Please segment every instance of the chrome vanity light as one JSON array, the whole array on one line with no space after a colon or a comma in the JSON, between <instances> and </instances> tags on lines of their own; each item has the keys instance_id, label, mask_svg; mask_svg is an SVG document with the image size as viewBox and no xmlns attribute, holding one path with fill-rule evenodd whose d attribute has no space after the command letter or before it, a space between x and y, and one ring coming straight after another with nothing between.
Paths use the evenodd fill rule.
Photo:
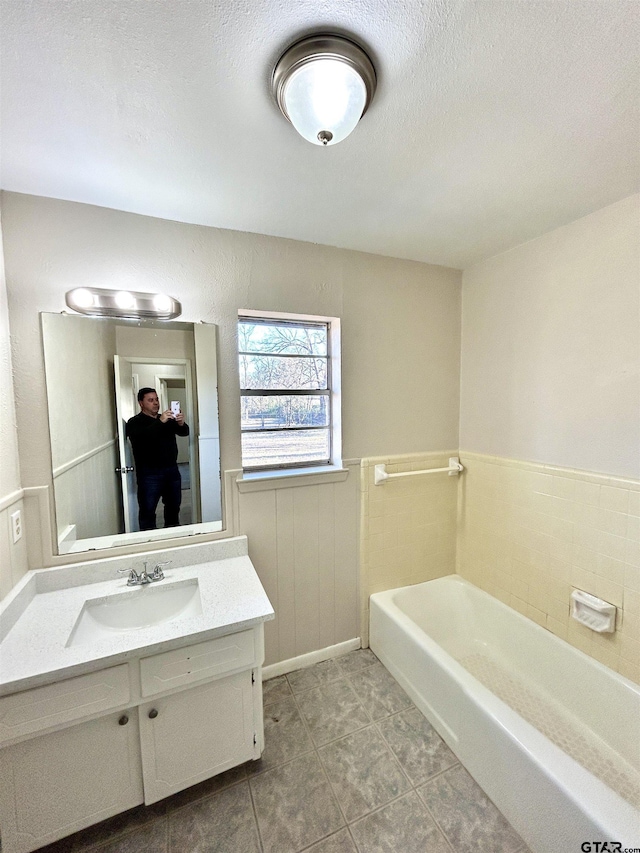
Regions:
<instances>
[{"instance_id":1,"label":"chrome vanity light","mask_svg":"<svg viewBox=\"0 0 640 853\"><path fill-rule=\"evenodd\" d=\"M363 49L354 42L341 36L323 34L308 37L295 43L286 50L275 65L272 78L272 91L281 111L303 137L314 144L324 146L336 144L347 137L354 129L370 104L376 89L376 74L373 64Z\"/></svg>"},{"instance_id":2,"label":"chrome vanity light","mask_svg":"<svg viewBox=\"0 0 640 853\"><path fill-rule=\"evenodd\" d=\"M169 320L180 316L182 308L180 302L168 295L124 290L114 290L91 287L80 287L67 292L64 297L68 307L79 313L95 316L104 316L134 318L153 318L163 320Z\"/></svg>"}]
</instances>

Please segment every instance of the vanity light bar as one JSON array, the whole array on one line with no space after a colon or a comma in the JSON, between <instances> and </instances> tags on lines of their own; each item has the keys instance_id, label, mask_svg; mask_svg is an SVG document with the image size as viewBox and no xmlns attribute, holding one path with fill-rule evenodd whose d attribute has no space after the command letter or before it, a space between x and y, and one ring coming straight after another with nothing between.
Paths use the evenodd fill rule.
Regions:
<instances>
[{"instance_id":1,"label":"vanity light bar","mask_svg":"<svg viewBox=\"0 0 640 853\"><path fill-rule=\"evenodd\" d=\"M130 318L152 318L164 320L169 320L180 316L182 309L181 303L168 295L124 290L113 290L90 287L80 287L67 292L64 297L68 307L77 312L94 316L106 316Z\"/></svg>"}]
</instances>

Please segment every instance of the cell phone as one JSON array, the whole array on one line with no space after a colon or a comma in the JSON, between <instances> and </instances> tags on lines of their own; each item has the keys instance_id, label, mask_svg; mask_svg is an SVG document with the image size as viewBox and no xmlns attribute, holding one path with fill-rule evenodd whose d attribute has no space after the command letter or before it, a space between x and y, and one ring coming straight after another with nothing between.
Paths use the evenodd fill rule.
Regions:
<instances>
[{"instance_id":1,"label":"cell phone","mask_svg":"<svg viewBox=\"0 0 640 853\"><path fill-rule=\"evenodd\" d=\"M180 405L179 401L171 401L170 406L172 412L174 416L177 416L180 412Z\"/></svg>"}]
</instances>

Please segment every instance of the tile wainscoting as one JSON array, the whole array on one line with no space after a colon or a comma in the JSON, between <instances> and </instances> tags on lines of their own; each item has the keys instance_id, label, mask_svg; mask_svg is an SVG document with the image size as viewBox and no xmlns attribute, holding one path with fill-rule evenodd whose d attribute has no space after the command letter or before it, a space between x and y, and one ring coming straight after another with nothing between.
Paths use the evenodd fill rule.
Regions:
<instances>
[{"instance_id":1,"label":"tile wainscoting","mask_svg":"<svg viewBox=\"0 0 640 853\"><path fill-rule=\"evenodd\" d=\"M457 569L459 574L589 655L635 682L640 683L640 481L460 451L460 460L466 469L458 484ZM598 634L570 619L570 593L576 587L606 600L618 607L617 630L612 634Z\"/></svg>"},{"instance_id":2,"label":"tile wainscoting","mask_svg":"<svg viewBox=\"0 0 640 853\"><path fill-rule=\"evenodd\" d=\"M457 455L457 449L436 452L366 458L361 460L361 521L360 530L361 596L361 634L363 645L368 645L369 596L376 592L426 581L455 572L456 546L456 510L459 477L451 477L444 473L391 480L377 487L374 483L374 465L385 463L388 474L448 466L448 457Z\"/></svg>"}]
</instances>

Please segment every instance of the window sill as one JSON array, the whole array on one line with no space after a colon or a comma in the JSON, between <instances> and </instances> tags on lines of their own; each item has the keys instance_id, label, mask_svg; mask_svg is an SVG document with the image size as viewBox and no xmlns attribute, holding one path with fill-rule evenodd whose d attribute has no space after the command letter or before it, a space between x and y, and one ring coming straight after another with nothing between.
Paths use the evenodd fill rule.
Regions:
<instances>
[{"instance_id":1,"label":"window sill","mask_svg":"<svg viewBox=\"0 0 640 853\"><path fill-rule=\"evenodd\" d=\"M331 483L345 481L350 471L346 468L332 465L316 466L291 470L273 470L258 472L241 473L236 479L238 490L242 493Z\"/></svg>"}]
</instances>

